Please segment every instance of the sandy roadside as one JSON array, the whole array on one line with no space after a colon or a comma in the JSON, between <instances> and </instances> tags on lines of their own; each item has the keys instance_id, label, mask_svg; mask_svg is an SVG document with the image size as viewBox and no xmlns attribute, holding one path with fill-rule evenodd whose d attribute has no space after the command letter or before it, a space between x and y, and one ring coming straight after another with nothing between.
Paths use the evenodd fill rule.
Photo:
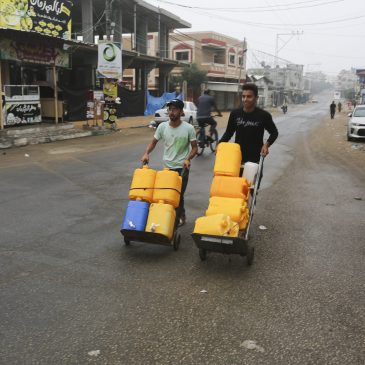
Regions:
<instances>
[{"instance_id":1,"label":"sandy roadside","mask_svg":"<svg viewBox=\"0 0 365 365\"><path fill-rule=\"evenodd\" d=\"M330 155L338 160L341 165L349 167L363 182L365 187L365 140L352 142L347 141L347 131L348 111L344 111L336 114L334 119L330 119L329 115L323 118L321 126L312 131L310 138L312 139L313 143L311 144L317 153L323 156Z\"/></svg>"}]
</instances>

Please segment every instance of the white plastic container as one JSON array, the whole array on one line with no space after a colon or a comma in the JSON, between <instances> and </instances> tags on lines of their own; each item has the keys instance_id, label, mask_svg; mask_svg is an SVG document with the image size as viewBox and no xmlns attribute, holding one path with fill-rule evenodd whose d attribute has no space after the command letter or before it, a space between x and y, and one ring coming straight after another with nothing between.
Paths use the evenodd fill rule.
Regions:
<instances>
[{"instance_id":1,"label":"white plastic container","mask_svg":"<svg viewBox=\"0 0 365 365\"><path fill-rule=\"evenodd\" d=\"M243 177L245 178L253 185L255 181L258 170L259 164L251 162L247 162L244 164Z\"/></svg>"}]
</instances>

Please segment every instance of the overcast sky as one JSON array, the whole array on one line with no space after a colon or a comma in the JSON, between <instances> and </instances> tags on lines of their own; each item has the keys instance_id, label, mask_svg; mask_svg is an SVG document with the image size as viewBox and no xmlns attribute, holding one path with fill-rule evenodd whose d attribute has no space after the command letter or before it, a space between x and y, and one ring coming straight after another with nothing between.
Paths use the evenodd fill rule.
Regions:
<instances>
[{"instance_id":1,"label":"overcast sky","mask_svg":"<svg viewBox=\"0 0 365 365\"><path fill-rule=\"evenodd\" d=\"M251 0L225 0L221 1L213 0L146 0L146 2L169 11L192 24L192 29L180 29L184 34L193 31L212 30L242 40L246 38L249 50L247 61L247 67L257 67L259 62L263 61L269 63L274 61L276 43L278 39L278 57L303 66L305 71L322 71L331 76L336 76L340 70L365 67L365 0Z\"/></svg>"}]
</instances>

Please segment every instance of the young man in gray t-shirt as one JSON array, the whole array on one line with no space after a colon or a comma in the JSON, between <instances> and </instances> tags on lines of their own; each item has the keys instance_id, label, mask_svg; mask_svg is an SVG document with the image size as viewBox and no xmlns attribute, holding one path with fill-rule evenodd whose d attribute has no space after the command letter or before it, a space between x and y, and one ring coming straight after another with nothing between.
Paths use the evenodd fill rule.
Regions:
<instances>
[{"instance_id":1,"label":"young man in gray t-shirt","mask_svg":"<svg viewBox=\"0 0 365 365\"><path fill-rule=\"evenodd\" d=\"M188 123L182 121L181 117L183 113L184 103L178 99L174 99L167 103L170 121L161 123L158 127L152 141L148 146L144 154L141 159L142 163L148 163L150 154L161 139L164 143L164 147L163 158L164 166L179 173L182 177L182 188L180 198L180 204L177 210L176 218L179 225L185 224L186 218L184 204L184 194L188 181L190 164L197 151L196 133L194 127Z\"/></svg>"}]
</instances>

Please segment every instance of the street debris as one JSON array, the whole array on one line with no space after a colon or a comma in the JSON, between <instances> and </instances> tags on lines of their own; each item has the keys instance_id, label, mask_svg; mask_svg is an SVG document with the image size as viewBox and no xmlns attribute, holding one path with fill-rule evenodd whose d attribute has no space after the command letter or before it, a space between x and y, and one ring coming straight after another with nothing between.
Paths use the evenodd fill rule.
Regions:
<instances>
[{"instance_id":1,"label":"street debris","mask_svg":"<svg viewBox=\"0 0 365 365\"><path fill-rule=\"evenodd\" d=\"M360 197L354 197L355 200L360 200L361 202L362 198Z\"/></svg>"},{"instance_id":2,"label":"street debris","mask_svg":"<svg viewBox=\"0 0 365 365\"><path fill-rule=\"evenodd\" d=\"M90 356L98 357L96 356L100 355L100 350L92 350L94 351L89 351L88 354Z\"/></svg>"},{"instance_id":3,"label":"street debris","mask_svg":"<svg viewBox=\"0 0 365 365\"><path fill-rule=\"evenodd\" d=\"M207 293L207 290L204 289L199 292L201 293Z\"/></svg>"},{"instance_id":4,"label":"street debris","mask_svg":"<svg viewBox=\"0 0 365 365\"><path fill-rule=\"evenodd\" d=\"M261 230L267 230L267 227L263 225L260 225L259 228Z\"/></svg>"},{"instance_id":5,"label":"street debris","mask_svg":"<svg viewBox=\"0 0 365 365\"><path fill-rule=\"evenodd\" d=\"M26 153L24 156L27 158L31 156L30 155Z\"/></svg>"},{"instance_id":6,"label":"street debris","mask_svg":"<svg viewBox=\"0 0 365 365\"><path fill-rule=\"evenodd\" d=\"M242 347L243 347L249 350L255 350L262 353L265 351L264 348L258 345L257 345L256 341L250 340L246 340L239 346Z\"/></svg>"}]
</instances>

